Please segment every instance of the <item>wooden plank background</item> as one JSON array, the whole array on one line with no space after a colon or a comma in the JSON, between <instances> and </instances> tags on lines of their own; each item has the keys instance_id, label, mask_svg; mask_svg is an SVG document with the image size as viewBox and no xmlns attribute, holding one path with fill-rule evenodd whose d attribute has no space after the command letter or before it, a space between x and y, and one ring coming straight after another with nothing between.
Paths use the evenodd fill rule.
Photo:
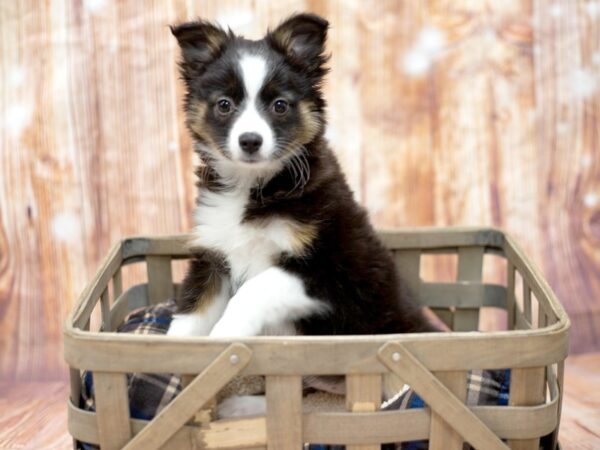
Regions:
<instances>
[{"instance_id":1,"label":"wooden plank background","mask_svg":"<svg viewBox=\"0 0 600 450\"><path fill-rule=\"evenodd\" d=\"M200 16L218 21L254 39L291 12L309 10L326 16L332 24L329 44L332 71L326 87L330 122L328 134L358 199L368 208L375 224L382 227L427 225L484 224L502 227L513 233L542 268L573 318L572 347L577 353L600 348L600 170L599 145L600 1L535 0L403 0L154 1L62 0L41 2L24 0L0 4L0 377L9 380L49 380L65 378L66 369L62 360L61 326L68 311L111 244L125 235L184 232L190 229L194 195L193 158L180 107L182 91L175 65L179 53L166 25ZM449 271L443 260L429 268L433 275Z\"/></svg>"}]
</instances>

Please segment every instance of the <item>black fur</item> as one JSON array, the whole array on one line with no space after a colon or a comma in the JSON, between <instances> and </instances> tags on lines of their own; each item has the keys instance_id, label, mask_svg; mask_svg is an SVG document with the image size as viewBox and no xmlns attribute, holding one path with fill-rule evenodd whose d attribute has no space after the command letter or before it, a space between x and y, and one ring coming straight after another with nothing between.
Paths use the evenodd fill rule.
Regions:
<instances>
[{"instance_id":1,"label":"black fur","mask_svg":"<svg viewBox=\"0 0 600 450\"><path fill-rule=\"evenodd\" d=\"M227 276L229 270L225 258L221 255L215 252L207 250L202 250L195 253L183 282L180 295L176 298L178 313L191 313L203 305L198 304L219 290L224 276Z\"/></svg>"},{"instance_id":2,"label":"black fur","mask_svg":"<svg viewBox=\"0 0 600 450\"><path fill-rule=\"evenodd\" d=\"M426 320L398 275L390 253L377 238L364 209L355 202L335 157L323 136L325 125L324 102L321 89L327 58L323 51L328 23L316 15L302 14L290 18L260 41L249 41L235 36L203 21L178 26L172 29L182 48L181 72L187 87L186 106L190 131L198 143L216 146L228 158L228 150L223 144L232 123L215 113L214 101L224 94L237 103L243 102L244 93L236 72L236 58L240 50L267 55L270 70L268 81L259 95L266 108L274 98L285 94L294 108L285 118L268 117L276 136L300 143L305 150L310 173L309 179L300 185L293 171L284 169L266 182L257 184L251 193L244 220L251 223L278 216L314 226L317 232L307 251L300 256L282 254L277 262L278 266L302 278L308 295L330 304L330 313L306 318L296 323L297 332L308 335L363 334L434 331L433 326ZM223 272L227 268L212 254L209 259L197 258L190 267L179 303L181 311L190 311L196 307L195 302L212 271ZM211 190L227 189L227 184L213 168L213 157L201 147L199 153L206 167L198 171L199 188ZM193 111L200 105L205 114L199 118ZM298 107L302 104L308 107L304 112Z\"/></svg>"}]
</instances>

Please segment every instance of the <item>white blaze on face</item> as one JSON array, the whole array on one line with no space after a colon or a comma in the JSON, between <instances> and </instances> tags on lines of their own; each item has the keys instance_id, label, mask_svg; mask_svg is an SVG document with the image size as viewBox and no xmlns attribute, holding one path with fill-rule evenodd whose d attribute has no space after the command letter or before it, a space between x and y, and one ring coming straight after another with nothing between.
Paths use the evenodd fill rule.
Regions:
<instances>
[{"instance_id":1,"label":"white blaze on face","mask_svg":"<svg viewBox=\"0 0 600 450\"><path fill-rule=\"evenodd\" d=\"M239 137L244 133L255 133L261 136L263 141L257 156L267 159L274 149L274 137L273 132L267 121L262 117L258 110L258 95L264 83L267 72L267 65L265 60L261 57L257 55L244 55L240 61L241 71L246 94L241 113L236 119L231 129L229 136L229 145L234 159L241 160L244 153L239 144Z\"/></svg>"}]
</instances>

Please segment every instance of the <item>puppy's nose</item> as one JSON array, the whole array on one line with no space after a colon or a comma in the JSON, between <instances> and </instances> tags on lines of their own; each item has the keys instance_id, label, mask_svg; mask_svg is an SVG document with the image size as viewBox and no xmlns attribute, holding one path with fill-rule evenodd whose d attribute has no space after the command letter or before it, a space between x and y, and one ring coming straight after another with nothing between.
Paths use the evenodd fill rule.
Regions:
<instances>
[{"instance_id":1,"label":"puppy's nose","mask_svg":"<svg viewBox=\"0 0 600 450\"><path fill-rule=\"evenodd\" d=\"M239 144L243 151L249 154L254 154L259 150L261 146L263 141L262 136L258 134L253 132L247 132L240 135L239 140Z\"/></svg>"}]
</instances>

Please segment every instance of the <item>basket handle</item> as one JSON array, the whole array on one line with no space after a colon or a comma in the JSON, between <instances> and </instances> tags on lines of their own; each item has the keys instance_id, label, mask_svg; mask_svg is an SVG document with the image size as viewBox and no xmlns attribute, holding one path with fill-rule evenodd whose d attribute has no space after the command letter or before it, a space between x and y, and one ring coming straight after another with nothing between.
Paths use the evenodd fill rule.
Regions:
<instances>
[{"instance_id":1,"label":"basket handle","mask_svg":"<svg viewBox=\"0 0 600 450\"><path fill-rule=\"evenodd\" d=\"M176 432L225 385L241 372L251 359L252 351L246 346L240 343L232 343L208 366L170 403L152 420L125 446L123 450L152 450L159 449Z\"/></svg>"},{"instance_id":2,"label":"basket handle","mask_svg":"<svg viewBox=\"0 0 600 450\"><path fill-rule=\"evenodd\" d=\"M378 352L378 357L381 361L385 365L405 382L411 386L436 413L462 436L465 440L478 449L503 450L510 449L490 429L409 351L402 344L395 342L390 342L383 345Z\"/></svg>"}]
</instances>

